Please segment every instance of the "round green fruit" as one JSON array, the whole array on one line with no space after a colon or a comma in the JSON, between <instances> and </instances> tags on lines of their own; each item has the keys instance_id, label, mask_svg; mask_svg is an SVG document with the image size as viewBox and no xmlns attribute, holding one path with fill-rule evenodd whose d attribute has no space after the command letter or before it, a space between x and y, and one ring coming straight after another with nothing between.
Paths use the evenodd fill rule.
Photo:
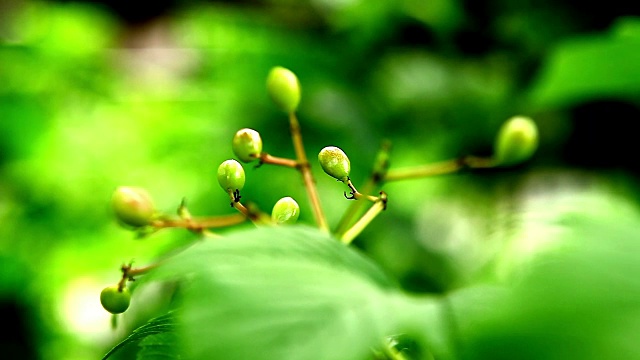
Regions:
<instances>
[{"instance_id":1,"label":"round green fruit","mask_svg":"<svg viewBox=\"0 0 640 360\"><path fill-rule=\"evenodd\" d=\"M290 70L280 66L276 66L271 69L268 75L266 84L268 93L273 102L283 111L289 113L295 112L300 101L301 95L301 91L299 82L297 76Z\"/></svg>"},{"instance_id":2,"label":"round green fruit","mask_svg":"<svg viewBox=\"0 0 640 360\"><path fill-rule=\"evenodd\" d=\"M227 193L231 193L237 190L241 190L245 183L245 173L243 168L241 164L237 161L233 159L230 159L223 162L219 167L217 173L217 178L220 185Z\"/></svg>"},{"instance_id":3,"label":"round green fruit","mask_svg":"<svg viewBox=\"0 0 640 360\"><path fill-rule=\"evenodd\" d=\"M245 128L236 132L232 141L232 149L235 155L243 162L248 163L259 158L262 151L262 140L259 133L253 129Z\"/></svg>"},{"instance_id":4,"label":"round green fruit","mask_svg":"<svg viewBox=\"0 0 640 360\"><path fill-rule=\"evenodd\" d=\"M272 213L272 220L277 224L294 224L297 220L299 216L300 212L300 208L297 202L293 198L289 197L284 197L277 201L273 208Z\"/></svg>"},{"instance_id":5,"label":"round green fruit","mask_svg":"<svg viewBox=\"0 0 640 360\"><path fill-rule=\"evenodd\" d=\"M115 191L112 196L111 205L117 219L122 224L134 227L141 227L149 224L156 212L152 199L145 189L136 187L120 186Z\"/></svg>"},{"instance_id":6,"label":"round green fruit","mask_svg":"<svg viewBox=\"0 0 640 360\"><path fill-rule=\"evenodd\" d=\"M496 138L494 146L494 158L497 166L511 166L516 165L530 159L538 148L538 130L536 124L531 118L523 116L514 116L506 121L501 127Z\"/></svg>"},{"instance_id":7,"label":"round green fruit","mask_svg":"<svg viewBox=\"0 0 640 360\"><path fill-rule=\"evenodd\" d=\"M318 157L319 162L323 170L329 175L343 182L348 182L350 170L350 162L346 154L340 148L333 146L329 146L324 148L319 152Z\"/></svg>"},{"instance_id":8,"label":"round green fruit","mask_svg":"<svg viewBox=\"0 0 640 360\"><path fill-rule=\"evenodd\" d=\"M125 312L128 308L130 304L131 296L129 291L127 287L125 287L120 291L117 284L112 286L109 286L103 289L100 295L100 302L104 309L113 314L119 314Z\"/></svg>"}]
</instances>

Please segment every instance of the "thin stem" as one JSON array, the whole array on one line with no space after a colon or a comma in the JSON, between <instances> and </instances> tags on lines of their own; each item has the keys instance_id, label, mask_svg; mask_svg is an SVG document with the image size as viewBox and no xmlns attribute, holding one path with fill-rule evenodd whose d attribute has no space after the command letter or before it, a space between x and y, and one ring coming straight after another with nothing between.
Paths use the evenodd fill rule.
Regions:
<instances>
[{"instance_id":1,"label":"thin stem","mask_svg":"<svg viewBox=\"0 0 640 360\"><path fill-rule=\"evenodd\" d=\"M247 207L242 204L242 203L233 201L235 202L231 203L233 204L233 207L237 210L243 215L248 218L252 217Z\"/></svg>"},{"instance_id":2,"label":"thin stem","mask_svg":"<svg viewBox=\"0 0 640 360\"><path fill-rule=\"evenodd\" d=\"M361 193L367 195L373 193L378 185L381 183L381 180L385 175L389 166L389 153L391 149L391 142L384 140L376 156L371 175L364 185L361 188ZM362 213L365 203L360 201L353 201L343 215L334 233L339 236L344 233L358 216Z\"/></svg>"},{"instance_id":3,"label":"thin stem","mask_svg":"<svg viewBox=\"0 0 640 360\"><path fill-rule=\"evenodd\" d=\"M305 186L314 214L316 222L321 230L328 232L329 230L328 224L325 216L322 210L314 179L312 174L310 165L307 159L303 144L299 122L294 112L289 113L290 129L299 169L302 175Z\"/></svg>"},{"instance_id":4,"label":"thin stem","mask_svg":"<svg viewBox=\"0 0 640 360\"><path fill-rule=\"evenodd\" d=\"M392 181L396 181L409 179L440 175L453 173L463 168L465 166L457 159L454 159L446 161L418 166L396 169L392 169L388 171L383 180L389 182Z\"/></svg>"},{"instance_id":5,"label":"thin stem","mask_svg":"<svg viewBox=\"0 0 640 360\"><path fill-rule=\"evenodd\" d=\"M160 265L161 261L160 261L144 267L134 268L133 269L132 264L124 265L121 266L122 275L121 279L118 284L118 291L122 291L126 286L126 281L133 281L136 276L142 275L152 270Z\"/></svg>"},{"instance_id":6,"label":"thin stem","mask_svg":"<svg viewBox=\"0 0 640 360\"><path fill-rule=\"evenodd\" d=\"M238 190L229 193L231 201L231 206L237 210L245 217L251 220L255 225L266 224L270 224L271 220L270 216L260 211L256 206L252 205L246 206L239 201L241 197Z\"/></svg>"},{"instance_id":7,"label":"thin stem","mask_svg":"<svg viewBox=\"0 0 640 360\"><path fill-rule=\"evenodd\" d=\"M334 232L338 236L346 231L356 218L362 213L364 206L367 202L359 201L353 201L344 213ZM369 194L373 192L378 184L373 178L369 178L368 180L362 188L362 194Z\"/></svg>"},{"instance_id":8,"label":"thin stem","mask_svg":"<svg viewBox=\"0 0 640 360\"><path fill-rule=\"evenodd\" d=\"M299 162L293 159L284 158L273 156L267 153L262 153L259 158L259 162L258 166L265 164L275 165L293 168L299 168Z\"/></svg>"},{"instance_id":9,"label":"thin stem","mask_svg":"<svg viewBox=\"0 0 640 360\"><path fill-rule=\"evenodd\" d=\"M396 169L389 169L381 181L387 182L396 181L440 175L451 174L466 168L489 168L494 166L495 162L491 158L487 158L471 156L465 156L460 158L452 159L440 162L411 167Z\"/></svg>"},{"instance_id":10,"label":"thin stem","mask_svg":"<svg viewBox=\"0 0 640 360\"><path fill-rule=\"evenodd\" d=\"M362 200L364 199L373 202L380 200L380 198L378 197L362 193L357 190L349 178L348 178L346 183L350 189L351 190L350 195L351 196L347 196L345 191L345 197L348 199Z\"/></svg>"},{"instance_id":11,"label":"thin stem","mask_svg":"<svg viewBox=\"0 0 640 360\"><path fill-rule=\"evenodd\" d=\"M247 220L247 217L243 214L233 214L231 215L217 216L213 217L193 218L171 219L164 219L156 220L151 223L151 226L159 229L164 228L171 228L173 227L184 228L191 231L201 231L208 228L215 228L235 225L243 222Z\"/></svg>"},{"instance_id":12,"label":"thin stem","mask_svg":"<svg viewBox=\"0 0 640 360\"><path fill-rule=\"evenodd\" d=\"M198 239L197 241L193 241L186 245L173 250L162 257L162 258L151 264L146 266L134 268L133 267L132 263L126 264L121 266L122 277L118 284L119 292L126 286L126 281L134 281L136 276L143 275L156 268L166 261L168 259L184 251L203 239ZM208 236L215 235L204 230L203 229L202 236Z\"/></svg>"},{"instance_id":13,"label":"thin stem","mask_svg":"<svg viewBox=\"0 0 640 360\"><path fill-rule=\"evenodd\" d=\"M495 158L489 157L463 156L463 161L466 167L474 169L491 168L496 167L498 164Z\"/></svg>"},{"instance_id":14,"label":"thin stem","mask_svg":"<svg viewBox=\"0 0 640 360\"><path fill-rule=\"evenodd\" d=\"M341 241L346 244L350 244L368 225L379 213L386 209L387 197L385 192L381 192L379 198L359 220L341 236Z\"/></svg>"}]
</instances>

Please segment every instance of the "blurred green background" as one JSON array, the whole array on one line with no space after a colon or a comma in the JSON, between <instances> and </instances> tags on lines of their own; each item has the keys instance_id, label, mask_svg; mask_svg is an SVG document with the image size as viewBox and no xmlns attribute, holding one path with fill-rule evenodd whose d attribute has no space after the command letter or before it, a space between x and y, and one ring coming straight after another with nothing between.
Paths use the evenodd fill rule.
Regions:
<instances>
[{"instance_id":1,"label":"blurred green background","mask_svg":"<svg viewBox=\"0 0 640 360\"><path fill-rule=\"evenodd\" d=\"M355 242L410 291L444 293L487 278L507 278L532 258L553 248L562 229L557 219L568 212L607 214L613 230L617 218L637 217L640 190L636 124L640 117L640 20L636 5L618 0L592 5L576 1L438 0L333 0L161 1L147 7L122 1L96 2L0 0L0 315L11 332L0 341L2 358L39 359L92 359L101 357L127 330L111 331L109 314L100 307L99 290L118 280L120 265L131 260L142 265L169 249L193 238L187 231L164 231L141 241L115 223L109 208L110 195L119 184L146 187L162 210L173 213L184 196L195 216L234 213L214 177L219 163L233 156L230 146L234 131L246 126L261 132L265 151L278 156L294 157L287 120L270 102L263 83L271 66L287 66L297 74L304 88L299 113L305 143L310 159L325 145L339 146L350 156L355 185L366 180L381 142L392 141L391 167L423 164L467 154L490 155L494 136L501 123L514 114L533 116L540 128L541 148L532 161L515 169L483 171L386 184L390 207ZM302 206L301 222L314 221L299 176L290 170L265 166L248 170L244 196L268 212L279 197L294 196ZM341 196L344 189L314 166L324 211L334 227L349 203Z\"/></svg>"}]
</instances>

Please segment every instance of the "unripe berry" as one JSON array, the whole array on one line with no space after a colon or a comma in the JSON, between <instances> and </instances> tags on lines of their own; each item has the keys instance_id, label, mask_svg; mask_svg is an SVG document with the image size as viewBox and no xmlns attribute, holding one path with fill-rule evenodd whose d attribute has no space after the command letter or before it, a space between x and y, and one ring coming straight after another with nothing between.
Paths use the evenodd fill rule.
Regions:
<instances>
[{"instance_id":1,"label":"unripe berry","mask_svg":"<svg viewBox=\"0 0 640 360\"><path fill-rule=\"evenodd\" d=\"M134 227L141 227L149 224L156 212L152 199L145 189L136 187L120 186L115 191L112 196L112 207L116 217L122 224Z\"/></svg>"},{"instance_id":2,"label":"unripe berry","mask_svg":"<svg viewBox=\"0 0 640 360\"><path fill-rule=\"evenodd\" d=\"M276 66L271 69L268 75L266 84L268 93L274 103L282 110L288 113L295 112L300 101L301 93L299 81L295 74L290 70L280 66Z\"/></svg>"},{"instance_id":3,"label":"unripe berry","mask_svg":"<svg viewBox=\"0 0 640 360\"><path fill-rule=\"evenodd\" d=\"M122 313L128 309L130 302L131 296L129 291L127 287L124 287L120 292L118 285L112 285L114 286L109 286L103 289L100 295L100 301L104 309L113 314L117 314Z\"/></svg>"},{"instance_id":4,"label":"unripe berry","mask_svg":"<svg viewBox=\"0 0 640 360\"><path fill-rule=\"evenodd\" d=\"M293 198L289 197L284 197L277 201L273 208L272 213L272 219L275 223L280 224L292 224L296 222L298 218L300 213L300 209L298 204Z\"/></svg>"},{"instance_id":5,"label":"unripe berry","mask_svg":"<svg viewBox=\"0 0 640 360\"><path fill-rule=\"evenodd\" d=\"M529 159L537 149L538 145L538 130L536 125L531 118L523 116L514 116L506 121L501 127L495 141L494 148L494 158L497 166L507 166L516 165Z\"/></svg>"},{"instance_id":6,"label":"unripe berry","mask_svg":"<svg viewBox=\"0 0 640 360\"><path fill-rule=\"evenodd\" d=\"M245 128L236 132L232 141L232 149L235 155L242 161L247 163L259 158L262 151L262 140L259 133L253 129Z\"/></svg>"},{"instance_id":7,"label":"unripe berry","mask_svg":"<svg viewBox=\"0 0 640 360\"><path fill-rule=\"evenodd\" d=\"M244 170L241 164L237 161L233 159L230 159L225 161L219 166L217 174L217 178L220 185L227 193L231 193L237 190L241 190L245 183L245 175Z\"/></svg>"},{"instance_id":8,"label":"unripe berry","mask_svg":"<svg viewBox=\"0 0 640 360\"><path fill-rule=\"evenodd\" d=\"M350 170L350 162L347 156L340 148L333 146L328 146L321 150L318 155L318 159L323 170L329 175L343 182L348 181Z\"/></svg>"}]
</instances>

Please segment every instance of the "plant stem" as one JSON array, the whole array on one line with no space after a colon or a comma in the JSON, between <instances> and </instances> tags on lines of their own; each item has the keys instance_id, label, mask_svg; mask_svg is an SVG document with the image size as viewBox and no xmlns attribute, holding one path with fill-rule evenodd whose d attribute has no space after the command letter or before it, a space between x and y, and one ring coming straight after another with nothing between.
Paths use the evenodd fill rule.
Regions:
<instances>
[{"instance_id":1,"label":"plant stem","mask_svg":"<svg viewBox=\"0 0 640 360\"><path fill-rule=\"evenodd\" d=\"M381 181L387 182L441 175L454 173L465 168L489 168L494 166L494 162L492 158L487 158L471 156L466 156L458 158L435 163L417 166L398 169L389 169Z\"/></svg>"},{"instance_id":2,"label":"plant stem","mask_svg":"<svg viewBox=\"0 0 640 360\"><path fill-rule=\"evenodd\" d=\"M314 214L315 219L318 226L321 230L328 232L329 229L326 218L322 210L315 183L311 170L311 166L307 159L303 144L299 123L294 111L289 114L290 130L298 164L298 167L302 175L305 186Z\"/></svg>"},{"instance_id":3,"label":"plant stem","mask_svg":"<svg viewBox=\"0 0 640 360\"><path fill-rule=\"evenodd\" d=\"M376 156L371 175L365 184L361 188L362 194L367 195L373 193L386 173L389 165L389 154L391 147L391 142L384 140ZM359 201L352 202L343 215L334 233L339 236L345 232L353 222L355 218L361 214L363 207L366 203Z\"/></svg>"},{"instance_id":4,"label":"plant stem","mask_svg":"<svg viewBox=\"0 0 640 360\"><path fill-rule=\"evenodd\" d=\"M194 218L172 219L164 219L153 221L150 225L156 228L168 228L175 227L184 228L191 231L201 231L207 228L215 228L235 225L246 221L247 217L243 214L234 214L230 215L218 216L212 217Z\"/></svg>"},{"instance_id":5,"label":"plant stem","mask_svg":"<svg viewBox=\"0 0 640 360\"><path fill-rule=\"evenodd\" d=\"M172 250L170 253L164 254L162 258L151 264L146 266L134 268L131 263L121 266L122 277L118 284L118 287L120 291L125 287L127 281L134 281L134 277L138 276L143 275L156 268L168 259L182 252L195 244L202 239L198 239L197 241L193 241L186 245L176 249ZM203 229L202 236L212 236Z\"/></svg>"},{"instance_id":6,"label":"plant stem","mask_svg":"<svg viewBox=\"0 0 640 360\"><path fill-rule=\"evenodd\" d=\"M349 199L361 200L365 199L369 201L374 202L378 201L380 198L375 196L369 195L365 193L362 193L357 190L349 178L346 183L350 190L351 197L348 197L345 191L345 196Z\"/></svg>"},{"instance_id":7,"label":"plant stem","mask_svg":"<svg viewBox=\"0 0 640 360\"><path fill-rule=\"evenodd\" d=\"M237 210L243 215L247 218L250 218L251 216L251 215L248 208L238 201L233 201L232 206Z\"/></svg>"},{"instance_id":8,"label":"plant stem","mask_svg":"<svg viewBox=\"0 0 640 360\"><path fill-rule=\"evenodd\" d=\"M284 158L273 156L267 153L262 153L259 158L259 165L266 164L275 165L294 168L299 168L299 162L293 159Z\"/></svg>"},{"instance_id":9,"label":"plant stem","mask_svg":"<svg viewBox=\"0 0 640 360\"><path fill-rule=\"evenodd\" d=\"M246 206L240 202L241 195L237 189L235 192L229 192L231 202L231 206L240 212L244 217L249 219L256 225L265 225L272 224L271 217L258 209L255 205L250 203Z\"/></svg>"},{"instance_id":10,"label":"plant stem","mask_svg":"<svg viewBox=\"0 0 640 360\"><path fill-rule=\"evenodd\" d=\"M375 217L386 208L387 197L385 193L381 192L379 198L359 220L341 236L341 241L346 244L350 244L354 238L358 236Z\"/></svg>"},{"instance_id":11,"label":"plant stem","mask_svg":"<svg viewBox=\"0 0 640 360\"><path fill-rule=\"evenodd\" d=\"M153 269L160 265L160 262L158 262L144 267L134 268L133 269L132 264L124 265L121 266L122 275L121 279L118 284L118 290L121 291L126 287L126 281L133 281L135 276L143 275Z\"/></svg>"},{"instance_id":12,"label":"plant stem","mask_svg":"<svg viewBox=\"0 0 640 360\"><path fill-rule=\"evenodd\" d=\"M417 178L440 175L453 173L463 168L465 166L457 159L445 161L436 163L397 169L392 169L388 171L384 178L385 181L396 181Z\"/></svg>"}]
</instances>

